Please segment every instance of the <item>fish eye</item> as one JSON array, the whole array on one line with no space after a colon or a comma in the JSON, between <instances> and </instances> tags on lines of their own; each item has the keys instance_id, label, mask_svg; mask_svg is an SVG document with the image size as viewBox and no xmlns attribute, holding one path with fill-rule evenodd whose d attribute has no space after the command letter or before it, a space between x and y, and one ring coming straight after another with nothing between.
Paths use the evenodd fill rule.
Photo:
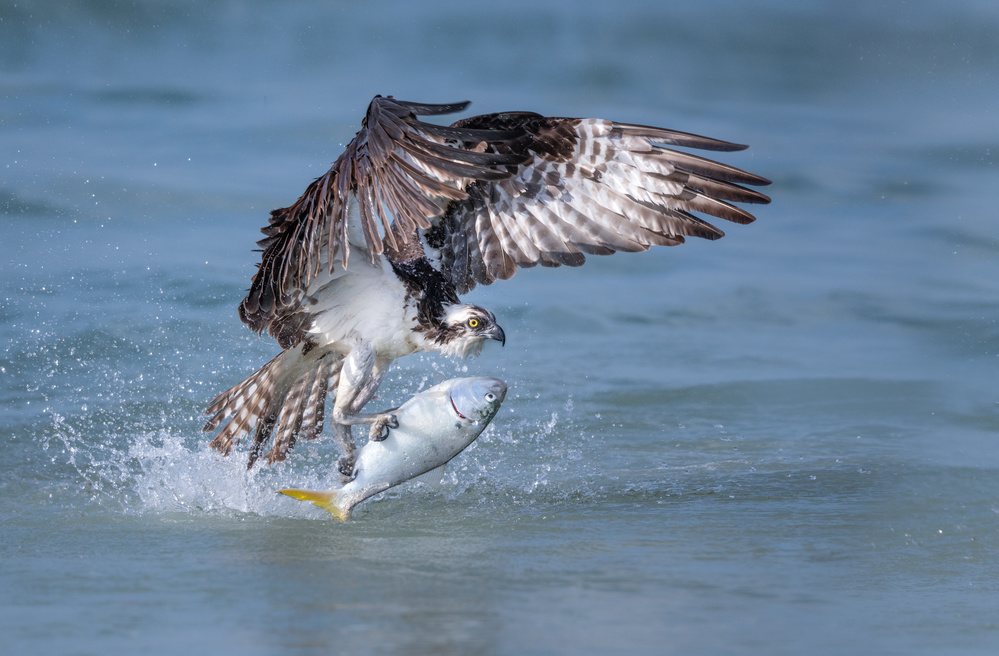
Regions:
<instances>
[{"instance_id":1,"label":"fish eye","mask_svg":"<svg viewBox=\"0 0 999 656\"><path fill-rule=\"evenodd\" d=\"M485 395L485 399L490 402L492 401L496 398L494 394L490 392Z\"/></svg>"},{"instance_id":2,"label":"fish eye","mask_svg":"<svg viewBox=\"0 0 999 656\"><path fill-rule=\"evenodd\" d=\"M470 328L477 328L479 324L480 323L478 319L474 318L470 318L467 323Z\"/></svg>"}]
</instances>

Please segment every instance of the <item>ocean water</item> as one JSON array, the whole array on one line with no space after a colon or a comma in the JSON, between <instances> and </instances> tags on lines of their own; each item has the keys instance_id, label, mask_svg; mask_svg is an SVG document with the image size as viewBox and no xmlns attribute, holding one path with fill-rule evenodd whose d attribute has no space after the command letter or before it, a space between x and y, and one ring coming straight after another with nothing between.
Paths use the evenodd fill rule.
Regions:
<instances>
[{"instance_id":1,"label":"ocean water","mask_svg":"<svg viewBox=\"0 0 999 656\"><path fill-rule=\"evenodd\" d=\"M995 654L999 638L999 224L996 152L999 147L999 5L983 0L884 2L455 2L17 2L0 5L0 401L0 652L7 654ZM491 428L451 466L441 489L404 485L364 504L348 524L274 492L280 487L330 485L337 452L331 438L301 445L283 465L243 472L244 456L218 458L200 432L205 403L276 354L277 346L246 331L234 311L255 269L254 243L270 209L287 205L337 157L377 92L429 103L472 99L471 113L517 109L654 124L752 145L722 159L771 179L773 200L750 226L725 225L725 240L591 260L581 269L529 270L466 297L495 311L509 338L468 362L416 356L397 362L376 404L390 405L456 374L506 379L511 392Z\"/></svg>"}]
</instances>

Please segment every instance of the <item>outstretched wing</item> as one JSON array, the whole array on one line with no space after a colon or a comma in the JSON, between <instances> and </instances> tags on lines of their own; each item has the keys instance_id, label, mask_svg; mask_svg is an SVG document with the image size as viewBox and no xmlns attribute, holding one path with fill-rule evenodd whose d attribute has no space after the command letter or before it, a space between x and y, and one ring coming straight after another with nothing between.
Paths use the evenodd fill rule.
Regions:
<instances>
[{"instance_id":1,"label":"outstretched wing","mask_svg":"<svg viewBox=\"0 0 999 656\"><path fill-rule=\"evenodd\" d=\"M387 248L394 250L413 249L417 228L427 229L448 203L466 200L465 188L471 181L496 181L512 175L503 165L517 165L526 157L498 144L520 134L506 130L448 127L421 122L417 116L453 113L466 108L468 102L440 105L417 104L377 96L370 104L361 129L327 173L313 182L292 206L272 211L268 226L261 230L267 237L258 243L263 249L261 264L239 309L242 320L259 333L266 330L286 346L296 341L301 322L300 309L308 283L325 265L331 273L338 256L346 269L351 244L348 231L350 221L358 220L364 236L364 247L372 259ZM356 217L350 209L356 199Z\"/></svg>"},{"instance_id":2,"label":"outstretched wing","mask_svg":"<svg viewBox=\"0 0 999 656\"><path fill-rule=\"evenodd\" d=\"M465 199L454 201L442 220L432 243L440 248L444 269L460 294L480 284L511 278L519 267L582 265L586 254L610 254L617 251L643 251L654 245L678 245L688 236L717 239L724 233L692 212L740 223L753 222L754 216L731 203L769 203L769 197L741 185L768 185L768 179L669 147L676 146L717 151L736 151L744 146L665 129L593 119L552 118L520 111L468 118L452 125L457 129L498 129L524 132L520 138L489 146L500 152L523 156L525 162L512 168L511 177L471 182Z\"/></svg>"}]
</instances>

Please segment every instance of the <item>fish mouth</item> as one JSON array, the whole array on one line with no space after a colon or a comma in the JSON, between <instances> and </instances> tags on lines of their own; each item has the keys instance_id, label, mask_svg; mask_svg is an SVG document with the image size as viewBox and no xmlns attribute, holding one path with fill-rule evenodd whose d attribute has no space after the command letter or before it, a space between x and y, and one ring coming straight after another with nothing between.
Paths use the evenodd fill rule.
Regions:
<instances>
[{"instance_id":1,"label":"fish mouth","mask_svg":"<svg viewBox=\"0 0 999 656\"><path fill-rule=\"evenodd\" d=\"M457 416L463 419L467 419L467 417L461 413L458 409L452 396L449 394L449 399L451 403L453 409Z\"/></svg>"}]
</instances>

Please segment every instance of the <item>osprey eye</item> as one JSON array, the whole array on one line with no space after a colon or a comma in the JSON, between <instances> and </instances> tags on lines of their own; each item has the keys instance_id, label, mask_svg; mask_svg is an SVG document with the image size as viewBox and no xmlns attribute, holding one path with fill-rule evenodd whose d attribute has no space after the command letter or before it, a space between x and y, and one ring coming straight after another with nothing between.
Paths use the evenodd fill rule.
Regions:
<instances>
[{"instance_id":1,"label":"osprey eye","mask_svg":"<svg viewBox=\"0 0 999 656\"><path fill-rule=\"evenodd\" d=\"M479 324L479 320L474 318L470 318L467 323L470 328L477 328Z\"/></svg>"}]
</instances>

